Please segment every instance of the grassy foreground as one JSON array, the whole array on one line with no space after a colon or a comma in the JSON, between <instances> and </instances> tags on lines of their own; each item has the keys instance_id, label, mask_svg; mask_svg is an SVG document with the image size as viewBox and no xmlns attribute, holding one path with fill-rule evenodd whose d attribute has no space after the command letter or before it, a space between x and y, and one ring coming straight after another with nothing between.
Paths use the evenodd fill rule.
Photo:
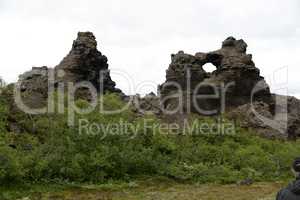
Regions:
<instances>
[{"instance_id":1,"label":"grassy foreground","mask_svg":"<svg viewBox=\"0 0 300 200\"><path fill-rule=\"evenodd\" d=\"M143 200L212 200L275 200L276 192L285 185L281 182L267 183L256 183L250 186L227 185L205 184L206 185L196 184L180 183L170 180L164 179L146 180L127 183L114 183L102 185L74 186L70 186L66 187L62 186L47 186L49 187L38 186L34 187L29 190L23 190L22 197L11 196L9 199L28 200ZM5 190L4 194L9 195L13 195L13 190Z\"/></svg>"},{"instance_id":2,"label":"grassy foreground","mask_svg":"<svg viewBox=\"0 0 300 200\"><path fill-rule=\"evenodd\" d=\"M211 200L228 199L233 200L244 199L273 199L278 190L283 186L279 183L292 178L290 169L292 161L300 155L300 141L290 141L270 140L259 137L251 130L242 128L238 122L234 123L222 116L221 120L212 117L190 116L189 122L197 128L187 131L162 129L167 124L164 120L152 115L140 116L131 109L109 116L96 110L88 114L83 115L77 114L73 116L75 121L74 127L68 125L69 116L67 111L63 114L55 113L33 116L14 110L8 99L0 97L0 200L95 200L112 199L116 200L159 199L196 199ZM117 95L107 94L98 100L108 110L114 110L121 109L125 104ZM89 129L81 132L80 123L81 119L100 127L94 135ZM223 125L228 124L234 124L234 134L221 134L216 125ZM252 179L257 184L242 187L234 184L247 179ZM88 102L79 99L76 103L79 108L89 107ZM14 131L8 127L13 126L20 127L20 133ZM137 177L164 177L159 179L155 178L137 179ZM202 132L201 125L205 125L210 128Z\"/></svg>"}]
</instances>

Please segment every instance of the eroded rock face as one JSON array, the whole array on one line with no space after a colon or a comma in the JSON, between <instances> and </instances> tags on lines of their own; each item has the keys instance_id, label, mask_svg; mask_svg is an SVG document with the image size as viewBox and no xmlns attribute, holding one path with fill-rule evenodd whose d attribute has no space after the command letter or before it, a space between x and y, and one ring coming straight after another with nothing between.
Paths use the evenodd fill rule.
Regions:
<instances>
[{"instance_id":1,"label":"eroded rock face","mask_svg":"<svg viewBox=\"0 0 300 200\"><path fill-rule=\"evenodd\" d=\"M117 92L121 91L115 88L115 82L111 78L108 69L107 57L97 50L97 42L95 36L90 32L79 32L77 39L73 43L72 49L69 53L61 62L55 69L56 71L60 70L64 72L61 77L58 77L58 81L67 83L69 82L76 83L82 81L87 81L93 84L96 89L100 91L100 86L102 86L104 91Z\"/></svg>"},{"instance_id":2,"label":"eroded rock face","mask_svg":"<svg viewBox=\"0 0 300 200\"><path fill-rule=\"evenodd\" d=\"M159 85L159 89L162 99L162 104L166 110L172 110L182 104L176 99L170 99L169 96L178 95L178 89L182 92L183 99L182 105L182 109L184 112L188 110L187 105L187 98L194 89L199 83L203 82L206 78L210 77L210 74L204 71L202 67L205 63L202 58L187 54L181 51L176 54L173 54L171 57L172 62L166 72L166 82L160 86Z\"/></svg>"},{"instance_id":3,"label":"eroded rock face","mask_svg":"<svg viewBox=\"0 0 300 200\"><path fill-rule=\"evenodd\" d=\"M204 83L207 83L215 85L225 84L225 87L230 86L226 90L226 104L229 106L235 106L243 104L249 102L251 98L252 93L255 92L255 97L262 99L271 98L269 87L262 76L260 76L260 70L257 68L252 60L252 54L246 54L247 44L242 40L237 40L232 37L228 37L223 43L221 49L207 54L204 56L200 54L204 58L205 61L214 64L217 68L217 70L213 72L211 77L205 80ZM229 86L230 82L234 85ZM254 91L255 89L260 91Z\"/></svg>"},{"instance_id":4,"label":"eroded rock face","mask_svg":"<svg viewBox=\"0 0 300 200\"><path fill-rule=\"evenodd\" d=\"M26 72L23 74L19 76L18 87L21 94L22 100L23 103L30 108L41 108L45 106L46 104L46 100L48 96L48 74L50 69L49 69L45 66L41 67L33 67L31 71Z\"/></svg>"},{"instance_id":5,"label":"eroded rock face","mask_svg":"<svg viewBox=\"0 0 300 200\"><path fill-rule=\"evenodd\" d=\"M300 100L293 97L277 95L272 95L272 100L268 103L261 101L257 101L239 106L229 112L227 116L232 119L238 119L242 127L246 128L250 128L260 135L271 139L275 138L284 139L291 139L293 140L300 137Z\"/></svg>"},{"instance_id":6,"label":"eroded rock face","mask_svg":"<svg viewBox=\"0 0 300 200\"><path fill-rule=\"evenodd\" d=\"M98 92L112 92L121 93L121 91L115 87L115 82L111 78L108 68L107 57L97 50L97 42L95 36L90 32L79 32L76 40L74 40L72 48L68 55L62 60L60 64L53 69L45 67L33 67L32 70L21 75L19 79L20 89L22 93L24 103L29 107L34 108L44 107L48 94L49 88L55 88L59 85L63 85L67 87L69 82L75 84L84 81L86 81L92 84ZM82 90L83 93L89 93Z\"/></svg>"},{"instance_id":7,"label":"eroded rock face","mask_svg":"<svg viewBox=\"0 0 300 200\"><path fill-rule=\"evenodd\" d=\"M289 139L295 139L300 137L300 100L293 97L287 96L277 95L273 95L273 104L269 105L274 109L274 108L278 110L276 114L280 113L281 110L284 115L285 113L285 109L287 112L287 130L286 134Z\"/></svg>"},{"instance_id":8,"label":"eroded rock face","mask_svg":"<svg viewBox=\"0 0 300 200\"><path fill-rule=\"evenodd\" d=\"M252 59L252 55L247 54L247 44L242 40L237 40L232 37L228 37L222 44L221 49L212 52L204 53L197 53L194 55L187 54L181 51L176 54L172 55L171 62L166 72L166 82L159 86L159 95L150 94L143 98L136 96L137 104L133 106L137 108L137 113L143 114L151 112L160 116L172 119L185 117L191 112L203 115L217 115L224 112L231 118L240 121L241 125L246 128L251 128L261 135L268 137L288 138L293 139L300 136L300 100L291 97L287 97L271 94L268 86ZM79 32L77 38L74 42L70 52L56 68L50 69L46 67L34 68L20 76L20 89L25 104L32 108L38 108L46 106L49 88L55 88L62 84L73 83L88 81L96 88L97 92L102 92L101 88L105 91L121 93L121 91L115 88L115 82L112 81L108 70L107 58L97 50L97 43L93 34L89 32ZM273 123L278 124L286 124L286 127L278 129L267 124L262 118L273 119ZM206 63L212 63L217 69L211 73L206 72L203 68ZM276 116L284 116L285 112L288 114L286 119L276 119ZM216 95L218 92L217 98L205 97L202 95ZM222 109L221 99L225 99L225 108ZM53 74L54 80L49 81L49 74ZM217 112L207 113L202 111L210 111L214 110ZM175 111L170 113L165 111ZM286 98L286 102L282 100ZM14 126L10 129L15 129ZM201 96L200 98L193 98Z\"/></svg>"},{"instance_id":9,"label":"eroded rock face","mask_svg":"<svg viewBox=\"0 0 300 200\"><path fill-rule=\"evenodd\" d=\"M139 96L141 95L136 95L131 97L133 111L138 114L140 115L151 114L159 115L163 114L161 109L160 102L160 98L152 92L143 97Z\"/></svg>"},{"instance_id":10,"label":"eroded rock face","mask_svg":"<svg viewBox=\"0 0 300 200\"><path fill-rule=\"evenodd\" d=\"M261 100L268 101L271 96L269 88L263 77L260 76L260 70L257 68L252 60L252 55L246 54L247 44L242 40L237 40L233 37L229 37L224 41L220 50L207 53L196 53L195 56L186 54L182 52L172 56L172 62L169 67L166 74L166 82L160 86L160 90L165 107L175 107L179 103L175 101L165 97L179 93L175 83L179 84L181 90L184 97L183 107L183 111L187 110L186 103L191 105L191 110L197 112L197 106L207 110L217 109L221 106L219 100L207 99L200 99L196 102L189 102L196 95L200 95L215 94L216 90L221 91L222 89L225 95L225 103L227 107L235 107L250 102L253 91L255 93L254 97ZM211 63L216 66L216 70L212 73L208 73L202 68L206 63Z\"/></svg>"},{"instance_id":11,"label":"eroded rock face","mask_svg":"<svg viewBox=\"0 0 300 200\"><path fill-rule=\"evenodd\" d=\"M252 129L260 135L270 138L286 138L293 139L300 136L300 100L295 98L271 94L268 85L260 74L260 70L256 67L251 54L247 54L247 44L242 40L237 40L232 37L228 37L222 44L222 48L213 52L205 53L197 53L193 56L182 52L172 56L172 61L166 73L166 82L159 87L161 95L161 101L164 110L171 110L176 112L171 114L174 116L191 112L203 115L217 115L224 112L230 118L239 121L243 127ZM202 67L208 63L213 64L217 69L211 73L206 72ZM216 98L207 98L201 95L214 95L219 94ZM221 102L222 97L225 101L223 106ZM194 101L194 97L198 97L202 96ZM181 97L181 102L178 97Z\"/></svg>"}]
</instances>

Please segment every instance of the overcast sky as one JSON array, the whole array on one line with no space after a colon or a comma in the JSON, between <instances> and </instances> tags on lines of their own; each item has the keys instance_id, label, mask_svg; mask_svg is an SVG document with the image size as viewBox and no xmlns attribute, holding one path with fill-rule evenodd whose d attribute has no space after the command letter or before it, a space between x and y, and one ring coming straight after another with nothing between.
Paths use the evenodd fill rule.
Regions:
<instances>
[{"instance_id":1,"label":"overcast sky","mask_svg":"<svg viewBox=\"0 0 300 200\"><path fill-rule=\"evenodd\" d=\"M32 66L44 66L55 67L69 51L78 31L93 31L97 39L99 50L108 57L113 79L117 82L117 86L127 93L145 93L155 90L156 85L165 81L165 72L170 62L170 54L183 50L188 53L205 52L219 49L223 40L232 35L238 39L242 38L249 44L248 53L252 54L257 67L261 69L262 75L266 77L271 86L273 92L284 93L278 89L288 87L289 94L300 96L299 76L300 72L300 0L294 0L204 0L94 0L0 0L0 56L0 75L8 82L16 81L19 74L31 69ZM127 72L133 79L135 85L130 89L123 78L113 71L120 70ZM137 87L147 80L152 87ZM286 81L288 75L288 86Z\"/></svg>"}]
</instances>

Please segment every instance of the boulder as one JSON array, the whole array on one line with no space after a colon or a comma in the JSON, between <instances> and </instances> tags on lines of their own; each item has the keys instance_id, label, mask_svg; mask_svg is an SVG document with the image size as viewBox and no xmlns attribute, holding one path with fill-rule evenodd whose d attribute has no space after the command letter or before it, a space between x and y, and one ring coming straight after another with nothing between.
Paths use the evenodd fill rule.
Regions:
<instances>
[{"instance_id":1,"label":"boulder","mask_svg":"<svg viewBox=\"0 0 300 200\"><path fill-rule=\"evenodd\" d=\"M46 100L48 96L48 73L50 69L49 69L45 66L41 67L33 67L31 71L26 72L23 74L19 76L19 80L16 86L18 87L20 92L21 92L22 100L25 105L31 108L41 108L45 106L46 104Z\"/></svg>"},{"instance_id":2,"label":"boulder","mask_svg":"<svg viewBox=\"0 0 300 200\"><path fill-rule=\"evenodd\" d=\"M160 104L160 99L157 95L152 92L143 97L137 94L137 95L130 97L131 98L127 101L131 101L133 110L136 113L140 115L150 114L161 115L162 113L161 107Z\"/></svg>"},{"instance_id":3,"label":"boulder","mask_svg":"<svg viewBox=\"0 0 300 200\"><path fill-rule=\"evenodd\" d=\"M233 109L226 114L229 118L238 120L241 126L241 127L254 130L255 133L267 138L271 139L275 138L280 139L287 139L294 140L300 137L300 100L293 97L272 94L272 100L268 103L261 101L256 101L239 106Z\"/></svg>"}]
</instances>

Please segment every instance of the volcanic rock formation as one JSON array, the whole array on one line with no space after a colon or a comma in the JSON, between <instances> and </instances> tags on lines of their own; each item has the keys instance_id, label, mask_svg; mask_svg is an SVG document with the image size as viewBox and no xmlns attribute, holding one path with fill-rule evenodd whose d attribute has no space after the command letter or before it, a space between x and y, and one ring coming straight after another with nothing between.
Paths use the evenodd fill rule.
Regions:
<instances>
[{"instance_id":1,"label":"volcanic rock formation","mask_svg":"<svg viewBox=\"0 0 300 200\"><path fill-rule=\"evenodd\" d=\"M166 72L166 81L159 88L159 97L151 93L144 98L136 96L133 105L138 113L143 115L149 111L158 115L163 118L180 119L192 112L202 115L214 115L225 114L230 118L240 122L243 127L253 129L262 136L270 137L289 138L293 139L300 136L300 101L292 97L281 96L270 93L270 89L252 59L252 55L246 53L247 45L244 41L229 37L222 44L221 49L207 53L197 53L193 56L182 52L172 55L172 60ZM91 83L96 89L98 93L107 92L116 92L121 94L120 90L115 88L115 83L111 78L108 69L107 58L97 50L97 43L93 34L89 32L79 32L71 50L58 66L53 69L45 67L36 67L20 76L19 87L24 103L32 108L44 107L48 96L49 89L61 88L61 85L67 86L69 82L75 84L84 81ZM217 69L211 73L204 71L204 65L208 63L213 64ZM83 97L87 97L87 91L82 90Z\"/></svg>"},{"instance_id":2,"label":"volcanic rock formation","mask_svg":"<svg viewBox=\"0 0 300 200\"><path fill-rule=\"evenodd\" d=\"M216 90L224 92L227 107L235 107L247 103L251 100L252 92L255 87L257 91L254 96L261 99L267 99L271 97L268 85L265 83L264 78L260 76L260 72L252 60L252 55L246 54L247 44L242 40L237 40L233 37L229 37L224 41L220 50L207 53L197 53L195 56L186 54L182 51L175 55L172 55L172 61L166 73L166 82L160 86L160 90L162 97L164 106L172 109L178 105L178 99L176 100L167 97L178 94L178 92L182 92L183 96L182 110L185 111L189 108L193 111L198 111L203 109L210 110L221 106L219 101L212 99L198 99L197 102L192 102L194 95L200 95L215 94ZM216 66L216 70L211 73L206 72L203 68L206 63L210 63ZM190 105L190 108L186 106Z\"/></svg>"},{"instance_id":3,"label":"volcanic rock formation","mask_svg":"<svg viewBox=\"0 0 300 200\"><path fill-rule=\"evenodd\" d=\"M185 114L191 112L197 113L203 115L216 115L226 113L229 117L240 121L243 126L247 128L252 128L262 135L267 137L294 138L300 135L300 101L294 98L271 94L268 86L252 59L252 55L246 53L247 49L247 44L242 40L237 40L232 37L228 37L222 44L222 48L213 52L205 53L197 53L193 56L180 51L178 54L172 55L172 61L166 73L166 82L159 86L162 109L169 112L172 115ZM211 73L206 72L202 67L208 63L213 64L217 69Z\"/></svg>"},{"instance_id":4,"label":"volcanic rock formation","mask_svg":"<svg viewBox=\"0 0 300 200\"><path fill-rule=\"evenodd\" d=\"M77 38L73 43L72 49L67 56L63 59L59 65L52 69L45 67L33 67L31 71L25 73L19 77L20 90L22 93L24 103L30 107L34 108L43 106L48 95L49 88L53 87L54 88L61 84L67 87L69 82L75 84L84 81L86 81L92 84L98 92L113 92L122 93L119 89L115 88L115 82L111 78L108 68L107 57L97 50L97 42L95 36L90 32L79 32Z\"/></svg>"},{"instance_id":5,"label":"volcanic rock formation","mask_svg":"<svg viewBox=\"0 0 300 200\"><path fill-rule=\"evenodd\" d=\"M100 91L100 86L102 86L104 91L117 92L121 91L115 88L115 82L111 78L108 70L107 57L97 50L97 42L95 36L90 32L79 32L77 39L73 42L73 46L70 52L54 70L63 70L64 74L63 76L58 78L58 81L67 83L70 82L76 83L82 81L87 81L93 84L96 89Z\"/></svg>"}]
</instances>

